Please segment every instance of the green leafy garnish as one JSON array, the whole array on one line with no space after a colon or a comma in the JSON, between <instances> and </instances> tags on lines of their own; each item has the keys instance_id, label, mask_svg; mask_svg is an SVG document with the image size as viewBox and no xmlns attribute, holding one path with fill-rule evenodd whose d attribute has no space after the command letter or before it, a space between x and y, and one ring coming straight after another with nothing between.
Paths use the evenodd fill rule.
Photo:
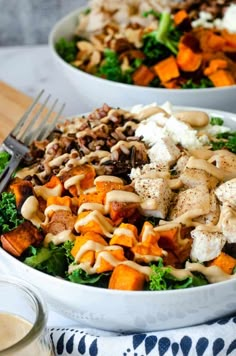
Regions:
<instances>
[{"instance_id":1,"label":"green leafy garnish","mask_svg":"<svg viewBox=\"0 0 236 356\"><path fill-rule=\"evenodd\" d=\"M200 81L196 82L193 81L193 79L189 79L186 83L182 84L181 88L184 89L193 89L206 88L213 87L213 84L210 79L206 78L201 78Z\"/></svg>"},{"instance_id":2,"label":"green leafy garnish","mask_svg":"<svg viewBox=\"0 0 236 356\"><path fill-rule=\"evenodd\" d=\"M149 286L148 286L150 290L155 291L175 289L181 289L204 285L208 284L208 283L204 276L200 274L185 277L181 279L175 277L171 272L172 271L171 267L164 267L163 264L162 260L160 258L158 265L151 265L152 272L150 278Z\"/></svg>"},{"instance_id":3,"label":"green leafy garnish","mask_svg":"<svg viewBox=\"0 0 236 356\"><path fill-rule=\"evenodd\" d=\"M24 258L23 262L29 266L54 276L58 276L65 277L68 266L68 262L67 257L65 253L65 249L63 245L56 246L51 242L48 247L40 247L38 248L32 247L28 249L28 254L31 256Z\"/></svg>"},{"instance_id":4,"label":"green leafy garnish","mask_svg":"<svg viewBox=\"0 0 236 356\"><path fill-rule=\"evenodd\" d=\"M65 38L61 38L56 44L55 47L57 52L62 59L69 63L73 62L76 58L76 57L78 50L76 44L77 41L75 40L66 40Z\"/></svg>"},{"instance_id":5,"label":"green leafy garnish","mask_svg":"<svg viewBox=\"0 0 236 356\"><path fill-rule=\"evenodd\" d=\"M0 174L2 173L10 159L10 157L11 157L9 153L4 151L1 151L0 154Z\"/></svg>"},{"instance_id":6,"label":"green leafy garnish","mask_svg":"<svg viewBox=\"0 0 236 356\"><path fill-rule=\"evenodd\" d=\"M109 273L91 274L87 274L85 271L80 268L75 270L72 273L68 275L68 279L73 282L76 283L80 284L93 285L102 288L107 288L108 286L108 279L107 277L111 274Z\"/></svg>"},{"instance_id":7,"label":"green leafy garnish","mask_svg":"<svg viewBox=\"0 0 236 356\"><path fill-rule=\"evenodd\" d=\"M212 150L219 150L224 148L234 153L236 153L236 131L229 131L231 132L226 132L217 134L216 137L219 140L217 141L213 141L211 142Z\"/></svg>"},{"instance_id":8,"label":"green leafy garnish","mask_svg":"<svg viewBox=\"0 0 236 356\"><path fill-rule=\"evenodd\" d=\"M104 60L102 64L99 68L97 72L97 75L103 78L113 81L121 82L131 84L132 80L131 75L133 71L127 71L123 74L121 67L117 53L112 50L108 49L105 49L104 54Z\"/></svg>"},{"instance_id":9,"label":"green leafy garnish","mask_svg":"<svg viewBox=\"0 0 236 356\"><path fill-rule=\"evenodd\" d=\"M13 193L9 192L4 192L1 194L0 201L0 233L2 233L7 232L12 230L22 223L23 223L24 219L21 217L17 211L16 205L15 196Z\"/></svg>"},{"instance_id":10,"label":"green leafy garnish","mask_svg":"<svg viewBox=\"0 0 236 356\"><path fill-rule=\"evenodd\" d=\"M224 120L222 118L218 117L211 117L210 120L210 124L213 125L217 125L222 126L224 122Z\"/></svg>"}]
</instances>

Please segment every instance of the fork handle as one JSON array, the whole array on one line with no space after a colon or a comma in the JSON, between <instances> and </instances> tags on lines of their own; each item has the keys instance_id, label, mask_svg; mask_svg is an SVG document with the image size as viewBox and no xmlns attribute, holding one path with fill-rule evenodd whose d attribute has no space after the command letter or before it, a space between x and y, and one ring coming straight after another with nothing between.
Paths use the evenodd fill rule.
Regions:
<instances>
[{"instance_id":1,"label":"fork handle","mask_svg":"<svg viewBox=\"0 0 236 356\"><path fill-rule=\"evenodd\" d=\"M0 176L0 193L2 193L11 178L12 175L15 171L19 165L20 162L23 158L25 156L18 153L13 153L11 158L9 162L3 171Z\"/></svg>"}]
</instances>

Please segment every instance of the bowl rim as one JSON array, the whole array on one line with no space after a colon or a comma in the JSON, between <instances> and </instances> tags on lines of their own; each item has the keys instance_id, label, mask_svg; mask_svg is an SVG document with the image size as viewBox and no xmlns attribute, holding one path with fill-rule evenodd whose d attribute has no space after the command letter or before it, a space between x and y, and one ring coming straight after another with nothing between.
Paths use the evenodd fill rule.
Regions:
<instances>
[{"instance_id":1,"label":"bowl rim","mask_svg":"<svg viewBox=\"0 0 236 356\"><path fill-rule=\"evenodd\" d=\"M107 293L118 296L122 294L130 298L147 295L152 296L159 296L161 297L166 295L170 296L170 295L178 293L177 295L184 294L190 294L195 291L200 290L209 291L218 287L219 288L229 285L232 285L236 283L236 273L235 278L231 278L227 280L191 288L177 289L156 291L146 290L138 291L116 290L105 288L76 283L70 281L63 278L51 275L27 265L9 253L0 246L0 257L2 253L7 259L9 258L17 264L19 263L24 266L22 268L28 269L37 275L44 277L48 280L49 283L55 281L63 286L65 282L69 286L90 292L95 291L101 294ZM204 111L211 115L216 115L226 119L229 119L236 122L236 113L215 109L198 107L188 106L179 106L173 105L173 110L185 110ZM88 112L86 113L81 113L64 118L63 121L69 119L76 117L87 115L90 113ZM0 267L1 265L1 258L0 260Z\"/></svg>"},{"instance_id":2,"label":"bowl rim","mask_svg":"<svg viewBox=\"0 0 236 356\"><path fill-rule=\"evenodd\" d=\"M76 68L67 62L59 56L55 48L55 36L59 28L68 20L77 16L84 10L88 8L88 6L83 6L79 7L72 11L67 14L56 22L51 29L48 36L48 44L50 49L52 53L59 62L64 65L64 67L71 70L75 73L79 73L79 74L89 78L97 81L101 84L107 83L109 85L115 85L116 87L120 87L120 89L125 88L131 88L137 91L141 91L146 90L144 91L150 92L155 91L158 95L158 92L162 92L169 91L176 93L191 93L195 94L200 92L204 94L209 92L227 92L232 90L236 90L236 84L229 86L218 87L202 88L194 88L180 89L182 88L176 89L160 88L140 86L132 84L123 83L109 80L104 78L101 78Z\"/></svg>"}]
</instances>

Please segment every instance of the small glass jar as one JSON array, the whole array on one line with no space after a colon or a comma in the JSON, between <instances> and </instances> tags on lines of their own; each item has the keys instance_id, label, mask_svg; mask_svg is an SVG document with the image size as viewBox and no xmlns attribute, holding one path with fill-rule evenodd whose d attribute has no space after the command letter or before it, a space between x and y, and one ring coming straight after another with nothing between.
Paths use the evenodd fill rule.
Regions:
<instances>
[{"instance_id":1,"label":"small glass jar","mask_svg":"<svg viewBox=\"0 0 236 356\"><path fill-rule=\"evenodd\" d=\"M50 356L54 355L52 346L46 325L47 323L47 308L42 298L34 288L25 282L15 278L5 276L0 278L0 356L30 356L34 355L41 356Z\"/></svg>"}]
</instances>

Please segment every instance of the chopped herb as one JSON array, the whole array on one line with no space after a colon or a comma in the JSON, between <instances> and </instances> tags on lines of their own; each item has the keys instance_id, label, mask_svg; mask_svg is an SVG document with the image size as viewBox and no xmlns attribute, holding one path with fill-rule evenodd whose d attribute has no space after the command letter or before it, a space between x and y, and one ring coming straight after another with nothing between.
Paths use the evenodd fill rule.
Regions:
<instances>
[{"instance_id":1,"label":"chopped herb","mask_svg":"<svg viewBox=\"0 0 236 356\"><path fill-rule=\"evenodd\" d=\"M213 150L217 150L225 148L234 153L236 153L236 131L229 131L231 132L226 132L217 134L216 139L217 137L218 141L212 141L211 144Z\"/></svg>"},{"instance_id":2,"label":"chopped herb","mask_svg":"<svg viewBox=\"0 0 236 356\"><path fill-rule=\"evenodd\" d=\"M210 120L210 124L213 125L217 125L222 126L224 122L224 120L222 118L218 117L211 117Z\"/></svg>"}]
</instances>

